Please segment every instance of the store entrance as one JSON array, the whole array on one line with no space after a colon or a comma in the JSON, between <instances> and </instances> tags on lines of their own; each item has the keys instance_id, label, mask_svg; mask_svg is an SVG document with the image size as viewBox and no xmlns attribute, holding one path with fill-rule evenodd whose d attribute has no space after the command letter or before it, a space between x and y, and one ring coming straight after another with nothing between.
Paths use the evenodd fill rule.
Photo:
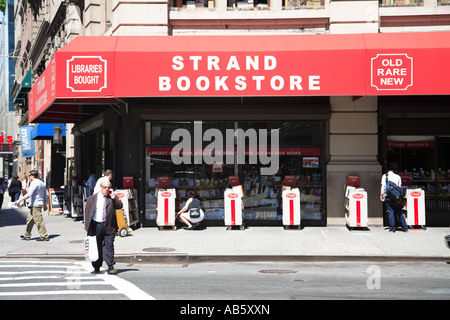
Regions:
<instances>
[{"instance_id":1,"label":"store entrance","mask_svg":"<svg viewBox=\"0 0 450 320\"><path fill-rule=\"evenodd\" d=\"M83 140L82 147L82 161L85 165L82 169L82 175L85 180L87 180L91 173L95 173L97 179L101 177L105 170L110 169L116 172L115 167L115 157L114 157L116 146L116 136L114 131L108 130L97 130L86 135ZM115 181L113 175L112 185L117 187L117 182Z\"/></svg>"},{"instance_id":2,"label":"store entrance","mask_svg":"<svg viewBox=\"0 0 450 320\"><path fill-rule=\"evenodd\" d=\"M301 211L303 223L322 224L325 218L324 198L323 190L325 190L322 153L324 125L322 121L263 121L251 122L229 121L169 121L165 122L145 122L146 157L145 162L146 181L145 218L144 225L155 226L156 212L156 192L158 188L176 188L176 210L180 209L189 198L198 192L205 210L205 218L208 225L223 225L224 213L224 190L231 185L242 185L244 193L244 218L247 225L281 225L281 192L283 185L301 189ZM261 141L266 142L267 150L261 148ZM275 144L275 136L277 140L277 153L273 152Z\"/></svg>"},{"instance_id":3,"label":"store entrance","mask_svg":"<svg viewBox=\"0 0 450 320\"><path fill-rule=\"evenodd\" d=\"M442 221L449 220L448 213L450 210L450 136L387 136L388 156L388 162L391 167L398 168L398 172L402 179L402 185L411 188L420 188L424 190L426 195L425 204L428 225L440 225Z\"/></svg>"}]
</instances>

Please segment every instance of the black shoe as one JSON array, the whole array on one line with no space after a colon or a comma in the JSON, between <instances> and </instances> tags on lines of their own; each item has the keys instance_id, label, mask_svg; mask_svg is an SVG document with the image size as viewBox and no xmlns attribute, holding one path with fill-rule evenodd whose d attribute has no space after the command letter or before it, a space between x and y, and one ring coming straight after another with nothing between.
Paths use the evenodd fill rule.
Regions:
<instances>
[{"instance_id":1,"label":"black shoe","mask_svg":"<svg viewBox=\"0 0 450 320\"><path fill-rule=\"evenodd\" d=\"M98 274L99 272L100 274L100 268L95 268L94 271L94 273Z\"/></svg>"},{"instance_id":2,"label":"black shoe","mask_svg":"<svg viewBox=\"0 0 450 320\"><path fill-rule=\"evenodd\" d=\"M107 270L107 274L112 275L116 275L118 274L118 270L116 269L112 266Z\"/></svg>"},{"instance_id":3,"label":"black shoe","mask_svg":"<svg viewBox=\"0 0 450 320\"><path fill-rule=\"evenodd\" d=\"M23 235L20 236L20 237L22 240L29 241L32 239L30 238L28 238Z\"/></svg>"},{"instance_id":4,"label":"black shoe","mask_svg":"<svg viewBox=\"0 0 450 320\"><path fill-rule=\"evenodd\" d=\"M193 229L192 225L191 227L185 227L184 230L193 230Z\"/></svg>"}]
</instances>

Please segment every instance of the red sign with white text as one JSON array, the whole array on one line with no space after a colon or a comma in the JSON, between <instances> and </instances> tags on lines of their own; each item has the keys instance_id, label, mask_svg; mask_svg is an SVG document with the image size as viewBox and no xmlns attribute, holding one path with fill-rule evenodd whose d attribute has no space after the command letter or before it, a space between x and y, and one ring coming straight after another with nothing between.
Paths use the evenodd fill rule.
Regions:
<instances>
[{"instance_id":1,"label":"red sign with white text","mask_svg":"<svg viewBox=\"0 0 450 320\"><path fill-rule=\"evenodd\" d=\"M277 151L269 149L260 150L251 148L251 149L245 147L244 152L245 155L268 155L291 156L318 156L322 154L322 148L279 148ZM192 149L182 149L179 151L174 151L173 152L174 148L156 148L150 147L146 149L146 154L150 156L182 156L187 154L191 155L207 155L204 148L200 150ZM237 154L237 148L231 149L224 148L223 150L215 150L214 155L233 155Z\"/></svg>"},{"instance_id":2,"label":"red sign with white text","mask_svg":"<svg viewBox=\"0 0 450 320\"><path fill-rule=\"evenodd\" d=\"M100 92L107 87L107 61L100 56L74 56L69 60L67 62L67 68L66 72L67 76L66 81L66 87L74 92Z\"/></svg>"},{"instance_id":3,"label":"red sign with white text","mask_svg":"<svg viewBox=\"0 0 450 320\"><path fill-rule=\"evenodd\" d=\"M450 87L444 79L450 74L450 32L429 32L423 33L357 34L233 36L137 36L77 37L57 52L29 93L29 118L31 123L51 106L61 101L65 107L69 101L81 102L85 99L121 99L136 97L210 97L233 96L237 97L266 96L323 96L344 95L348 96L387 95L450 95Z\"/></svg>"},{"instance_id":4,"label":"red sign with white text","mask_svg":"<svg viewBox=\"0 0 450 320\"><path fill-rule=\"evenodd\" d=\"M413 59L406 54L378 54L377 56L371 59L371 77L372 81L371 85L378 90L406 90L413 85Z\"/></svg>"},{"instance_id":5,"label":"red sign with white text","mask_svg":"<svg viewBox=\"0 0 450 320\"><path fill-rule=\"evenodd\" d=\"M389 148L410 149L414 149L419 148L417 149L428 148L435 148L435 142L434 140L424 141L396 141L388 140L387 143L387 147Z\"/></svg>"}]
</instances>

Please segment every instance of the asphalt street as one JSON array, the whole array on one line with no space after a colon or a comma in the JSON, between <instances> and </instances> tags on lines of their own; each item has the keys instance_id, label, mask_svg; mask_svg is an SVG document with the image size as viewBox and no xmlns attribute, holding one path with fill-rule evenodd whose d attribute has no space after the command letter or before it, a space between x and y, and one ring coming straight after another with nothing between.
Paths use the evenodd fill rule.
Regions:
<instances>
[{"instance_id":1,"label":"asphalt street","mask_svg":"<svg viewBox=\"0 0 450 320\"><path fill-rule=\"evenodd\" d=\"M0 300L151 300L206 301L225 301L235 302L254 300L267 305L276 300L405 300L450 300L450 264L443 262L315 262L291 263L271 262L168 264L134 264L118 263L116 266L120 273L116 276L107 275L104 269L100 274L94 274L89 262L79 261L47 259L0 259Z\"/></svg>"},{"instance_id":2,"label":"asphalt street","mask_svg":"<svg viewBox=\"0 0 450 320\"><path fill-rule=\"evenodd\" d=\"M156 299L185 300L231 300L235 301L248 300L304 300L315 299L348 300L361 299L416 300L450 300L450 264L443 262L402 263L396 262L359 263L351 262L314 262L297 263L261 262L239 263L204 263L184 265L163 265L149 264L119 265L120 277L133 283Z\"/></svg>"}]
</instances>

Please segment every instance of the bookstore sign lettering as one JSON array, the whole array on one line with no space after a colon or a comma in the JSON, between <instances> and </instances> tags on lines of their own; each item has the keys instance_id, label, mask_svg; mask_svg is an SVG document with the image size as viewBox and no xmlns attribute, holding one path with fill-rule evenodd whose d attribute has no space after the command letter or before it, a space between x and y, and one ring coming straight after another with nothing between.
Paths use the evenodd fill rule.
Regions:
<instances>
[{"instance_id":1,"label":"bookstore sign lettering","mask_svg":"<svg viewBox=\"0 0 450 320\"><path fill-rule=\"evenodd\" d=\"M240 93L245 94L251 92L260 94L269 91L275 92L286 91L296 92L307 91L321 91L321 79L319 74L301 74L295 70L287 71L285 67L280 67L280 59L272 55L199 55L182 56L176 55L171 58L170 72L175 76L160 75L158 79L158 89L160 93L177 94L185 92L202 92L214 94L221 93Z\"/></svg>"}]
</instances>

